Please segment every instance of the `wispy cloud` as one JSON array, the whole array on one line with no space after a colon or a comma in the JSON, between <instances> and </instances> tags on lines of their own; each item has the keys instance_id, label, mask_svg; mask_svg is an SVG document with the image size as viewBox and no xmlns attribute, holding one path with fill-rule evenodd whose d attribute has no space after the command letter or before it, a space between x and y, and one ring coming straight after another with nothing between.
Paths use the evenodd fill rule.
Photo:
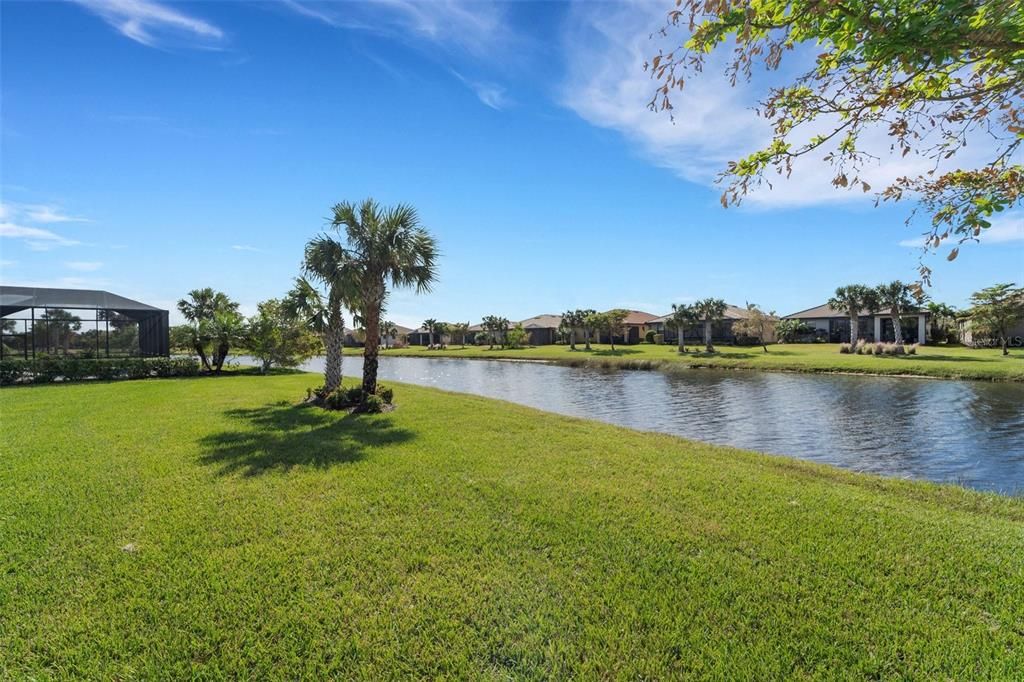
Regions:
<instances>
[{"instance_id":1,"label":"wispy cloud","mask_svg":"<svg viewBox=\"0 0 1024 682\"><path fill-rule=\"evenodd\" d=\"M73 246L81 242L64 237L46 229L25 226L3 221L0 225L0 238L8 238L22 240L31 250L44 251L63 246Z\"/></svg>"},{"instance_id":2,"label":"wispy cloud","mask_svg":"<svg viewBox=\"0 0 1024 682\"><path fill-rule=\"evenodd\" d=\"M65 262L65 266L73 270L85 272L92 272L101 269L105 265L101 262L93 261L71 261Z\"/></svg>"},{"instance_id":3,"label":"wispy cloud","mask_svg":"<svg viewBox=\"0 0 1024 682\"><path fill-rule=\"evenodd\" d=\"M1017 242L1024 242L1024 211L1012 211L995 217L990 220L991 226L981 232L978 238L979 242L984 245ZM901 246L911 248L923 248L925 244L925 235L914 238L906 239L897 242Z\"/></svg>"},{"instance_id":4,"label":"wispy cloud","mask_svg":"<svg viewBox=\"0 0 1024 682\"><path fill-rule=\"evenodd\" d=\"M771 138L770 125L756 114L757 98L767 93L768 85L813 64L813 52L799 49L786 56L785 72L755 75L753 83L732 87L723 73L730 52L711 54L702 74L691 79L684 90L673 93L674 124L666 112L654 113L647 108L655 85L641 65L661 48L672 49L682 36L675 35L675 41L658 37L656 32L664 23L667 10L663 1L617 5L581 4L574 6L567 21L563 44L568 73L561 91L562 104L593 125L618 131L633 143L640 155L690 181L720 189L714 179L730 162L766 145ZM872 206L875 195L832 187L833 172L823 155L801 159L790 178L770 174L771 189L765 185L752 191L745 204L770 208L849 202ZM902 175L915 176L931 169L928 160L912 154L904 158L892 154L885 129L866 131L859 141L880 160L867 166L859 176L877 190ZM980 138L955 159L959 165L968 167L983 159L991 146Z\"/></svg>"},{"instance_id":5,"label":"wispy cloud","mask_svg":"<svg viewBox=\"0 0 1024 682\"><path fill-rule=\"evenodd\" d=\"M501 111L511 104L511 102L504 87L495 83L472 80L465 77L460 73L454 69L450 71L456 78L474 92L480 101L490 108Z\"/></svg>"},{"instance_id":6,"label":"wispy cloud","mask_svg":"<svg viewBox=\"0 0 1024 682\"><path fill-rule=\"evenodd\" d=\"M437 45L460 49L478 56L493 52L498 47L513 39L513 32L509 29L504 7L500 4L462 0L376 0L360 3L336 2L318 2L306 0L282 0L282 6L300 15L337 28L358 30L404 38L424 40Z\"/></svg>"},{"instance_id":7,"label":"wispy cloud","mask_svg":"<svg viewBox=\"0 0 1024 682\"><path fill-rule=\"evenodd\" d=\"M28 205L23 207L24 213L30 221L47 224L54 223L79 222L93 222L92 220L83 217L67 215L58 207L45 205Z\"/></svg>"},{"instance_id":8,"label":"wispy cloud","mask_svg":"<svg viewBox=\"0 0 1024 682\"><path fill-rule=\"evenodd\" d=\"M14 267L18 262L11 260L0 260L0 268L10 267Z\"/></svg>"},{"instance_id":9,"label":"wispy cloud","mask_svg":"<svg viewBox=\"0 0 1024 682\"><path fill-rule=\"evenodd\" d=\"M262 252L263 250L259 248L249 245L232 245L231 248L236 251L249 252Z\"/></svg>"},{"instance_id":10,"label":"wispy cloud","mask_svg":"<svg viewBox=\"0 0 1024 682\"><path fill-rule=\"evenodd\" d=\"M100 17L124 36L145 46L158 47L169 43L193 47L214 47L223 41L225 35L221 29L207 21L184 13L178 9L154 0L72 0Z\"/></svg>"}]
</instances>

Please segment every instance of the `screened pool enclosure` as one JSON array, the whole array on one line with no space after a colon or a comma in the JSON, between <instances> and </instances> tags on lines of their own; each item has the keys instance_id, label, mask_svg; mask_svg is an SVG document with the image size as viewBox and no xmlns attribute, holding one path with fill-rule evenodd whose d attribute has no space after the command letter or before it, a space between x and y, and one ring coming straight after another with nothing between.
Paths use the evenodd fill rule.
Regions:
<instances>
[{"instance_id":1,"label":"screened pool enclosure","mask_svg":"<svg viewBox=\"0 0 1024 682\"><path fill-rule=\"evenodd\" d=\"M90 357L165 356L169 355L169 320L167 311L105 291L4 286L0 287L0 358L32 359L40 355L78 355Z\"/></svg>"}]
</instances>

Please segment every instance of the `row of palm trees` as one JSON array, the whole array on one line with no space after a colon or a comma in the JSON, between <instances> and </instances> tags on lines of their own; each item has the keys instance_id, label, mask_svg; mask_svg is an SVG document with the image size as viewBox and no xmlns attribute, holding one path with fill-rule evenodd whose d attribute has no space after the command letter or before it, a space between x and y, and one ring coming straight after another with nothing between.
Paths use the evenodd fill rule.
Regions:
<instances>
[{"instance_id":1,"label":"row of palm trees","mask_svg":"<svg viewBox=\"0 0 1024 682\"><path fill-rule=\"evenodd\" d=\"M594 332L606 334L614 351L614 337L624 335L625 320L630 311L619 309L599 313L592 309L576 309L564 312L562 318L562 330L568 337L571 350L576 351L577 334L582 333L586 351L591 350L591 339ZM673 304L667 324L676 328L679 334L679 352L686 352L684 337L685 331L703 321L706 352L714 352L712 341L712 327L724 318L724 314L728 306L722 298L706 298L691 304Z\"/></svg>"},{"instance_id":2,"label":"row of palm trees","mask_svg":"<svg viewBox=\"0 0 1024 682\"><path fill-rule=\"evenodd\" d=\"M830 308L846 313L850 319L850 345L856 346L859 334L859 318L862 311L872 315L883 309L888 309L891 315L894 331L895 345L902 346L904 342L902 333L901 316L908 312L914 307L924 304L923 294L919 288L897 280L874 287L858 284L854 284L838 287L827 303Z\"/></svg>"},{"instance_id":3,"label":"row of palm trees","mask_svg":"<svg viewBox=\"0 0 1024 682\"><path fill-rule=\"evenodd\" d=\"M421 224L416 209L404 203L385 208L370 198L357 204L345 202L334 205L329 226L335 234L323 233L310 240L305 247L302 271L285 300L288 311L304 320L308 327L322 337L325 349L325 379L322 396L330 395L340 387L342 378L342 351L344 339L344 313L346 309L354 311L357 323L362 324L366 334L363 356L362 392L364 396L376 394L379 350L382 334L387 336L387 322L382 326L382 314L391 289L411 288L420 293L428 292L436 280L438 252L436 240Z\"/></svg>"}]
</instances>

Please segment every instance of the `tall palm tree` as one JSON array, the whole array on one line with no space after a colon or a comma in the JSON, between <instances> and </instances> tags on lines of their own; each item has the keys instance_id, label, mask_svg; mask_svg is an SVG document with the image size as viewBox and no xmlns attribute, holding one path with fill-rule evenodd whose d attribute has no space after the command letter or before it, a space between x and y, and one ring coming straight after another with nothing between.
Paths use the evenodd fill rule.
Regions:
<instances>
[{"instance_id":1,"label":"tall palm tree","mask_svg":"<svg viewBox=\"0 0 1024 682\"><path fill-rule=\"evenodd\" d=\"M465 349L465 339L469 331L470 323L468 322L450 323L450 329L453 339L457 336L460 340L460 346Z\"/></svg>"},{"instance_id":2,"label":"tall palm tree","mask_svg":"<svg viewBox=\"0 0 1024 682\"><path fill-rule=\"evenodd\" d=\"M372 199L366 199L358 205L345 201L334 206L331 224L335 229L344 231L348 256L358 274L359 284L355 298L367 335L363 353L363 372L362 391L368 395L376 393L381 316L390 288L413 288L419 293L428 292L436 279L436 264L439 254L436 241L421 224L416 210L406 203L384 208Z\"/></svg>"},{"instance_id":3,"label":"tall palm tree","mask_svg":"<svg viewBox=\"0 0 1024 682\"><path fill-rule=\"evenodd\" d=\"M445 336L450 334L451 326L447 323L442 321L438 321L435 327L435 331L438 336L438 347L445 347Z\"/></svg>"},{"instance_id":4,"label":"tall palm tree","mask_svg":"<svg viewBox=\"0 0 1024 682\"><path fill-rule=\"evenodd\" d=\"M835 290L835 295L828 300L827 306L835 310L845 312L850 316L850 345L856 345L859 332L859 316L862 310L872 314L879 308L877 291L861 284L853 284L840 287ZM882 339L874 339L879 342Z\"/></svg>"},{"instance_id":5,"label":"tall palm tree","mask_svg":"<svg viewBox=\"0 0 1024 682\"><path fill-rule=\"evenodd\" d=\"M571 351L576 351L576 336L577 330L583 327L585 315L582 310L577 309L566 311L562 317L562 325L568 333L569 337Z\"/></svg>"},{"instance_id":6,"label":"tall palm tree","mask_svg":"<svg viewBox=\"0 0 1024 682\"><path fill-rule=\"evenodd\" d=\"M672 304L672 313L669 317L668 321L676 327L678 335L678 353L686 353L685 342L685 334L687 329L695 325L699 320L699 316L694 307L695 306L684 304Z\"/></svg>"},{"instance_id":7,"label":"tall palm tree","mask_svg":"<svg viewBox=\"0 0 1024 682\"><path fill-rule=\"evenodd\" d=\"M716 298L708 298L695 302L694 307L699 320L703 320L704 326L704 332L705 348L706 352L711 353L715 351L712 341L712 335L713 325L721 321L727 308L727 305L724 300Z\"/></svg>"},{"instance_id":8,"label":"tall palm tree","mask_svg":"<svg viewBox=\"0 0 1024 682\"><path fill-rule=\"evenodd\" d=\"M585 309L576 311L582 317L581 325L583 329L585 342L585 351L591 351L591 335L594 328L593 321L597 315L596 311L592 309Z\"/></svg>"},{"instance_id":9,"label":"tall palm tree","mask_svg":"<svg viewBox=\"0 0 1024 682\"><path fill-rule=\"evenodd\" d=\"M879 307L889 308L894 334L894 342L901 347L904 343L902 331L901 316L915 304L914 290L908 285L898 280L889 283L880 285L875 289Z\"/></svg>"},{"instance_id":10,"label":"tall palm tree","mask_svg":"<svg viewBox=\"0 0 1024 682\"><path fill-rule=\"evenodd\" d=\"M428 349L434 346L434 335L437 328L438 322L435 318L429 318L423 322L422 327L428 332Z\"/></svg>"},{"instance_id":11,"label":"tall palm tree","mask_svg":"<svg viewBox=\"0 0 1024 682\"><path fill-rule=\"evenodd\" d=\"M341 383L342 375L342 351L344 340L344 309L351 306L358 292L359 274L348 253L342 244L328 235L319 235L306 244L303 266L304 276L296 279L294 286L284 300L287 313L299 319L312 331L321 336L325 349L325 395L337 390Z\"/></svg>"}]
</instances>

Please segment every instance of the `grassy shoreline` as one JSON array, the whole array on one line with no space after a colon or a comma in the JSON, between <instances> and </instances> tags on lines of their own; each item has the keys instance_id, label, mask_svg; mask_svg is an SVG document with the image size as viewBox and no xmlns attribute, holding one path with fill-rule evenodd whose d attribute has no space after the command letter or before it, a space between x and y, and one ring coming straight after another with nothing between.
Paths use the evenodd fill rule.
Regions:
<instances>
[{"instance_id":1,"label":"grassy shoreline","mask_svg":"<svg viewBox=\"0 0 1024 682\"><path fill-rule=\"evenodd\" d=\"M12 388L0 391L0 435L7 446L0 462L0 677L172 678L421 677L703 677L759 679L789 677L1019 678L1024 671L1023 500L927 483L890 480L819 465L553 415L504 402L411 386L398 385L395 413L356 417L295 406L314 376L237 374L218 377Z\"/></svg>"},{"instance_id":2,"label":"grassy shoreline","mask_svg":"<svg viewBox=\"0 0 1024 682\"><path fill-rule=\"evenodd\" d=\"M719 347L716 353L691 352L680 355L673 346L644 344L616 347L615 352L605 345L595 345L587 352L580 343L576 352L563 345L541 346L518 349L489 349L485 346L451 346L444 350L427 350L422 347L408 347L382 351L383 356L446 357L477 359L526 360L544 361L571 366L669 371L708 368L807 373L830 373L970 380L1024 382L1024 349L1013 349L1008 357L1001 356L999 349L976 349L961 347L920 347L914 356L872 356L840 354L838 344L771 345L767 354L759 347ZM349 348L346 354L361 355L361 349Z\"/></svg>"}]
</instances>

